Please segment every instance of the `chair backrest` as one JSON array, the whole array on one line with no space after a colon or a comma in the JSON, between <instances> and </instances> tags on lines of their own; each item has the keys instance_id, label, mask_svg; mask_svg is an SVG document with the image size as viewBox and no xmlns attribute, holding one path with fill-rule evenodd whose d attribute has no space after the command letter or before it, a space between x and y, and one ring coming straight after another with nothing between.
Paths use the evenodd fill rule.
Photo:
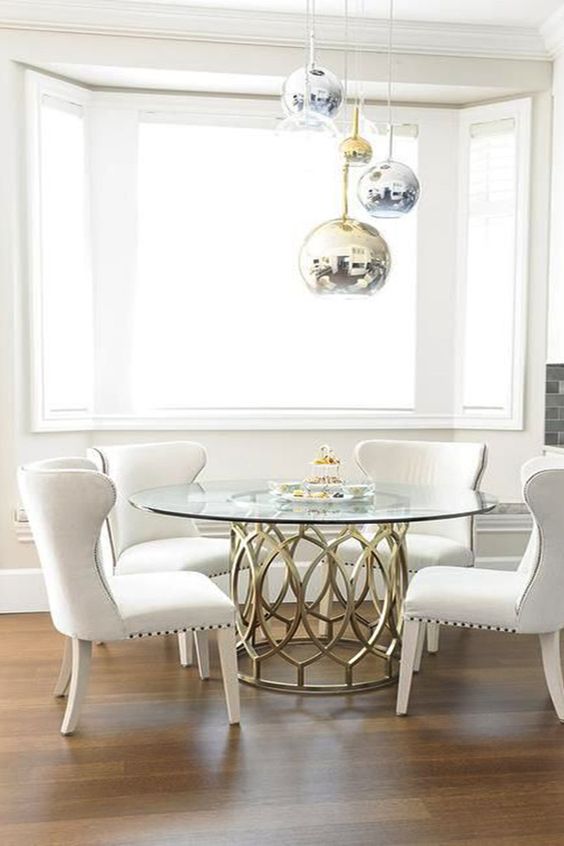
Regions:
<instances>
[{"instance_id":1,"label":"chair backrest","mask_svg":"<svg viewBox=\"0 0 564 846\"><path fill-rule=\"evenodd\" d=\"M98 559L98 546L101 528L115 501L115 491L112 482L85 459L62 459L32 464L19 469L18 479L22 501L27 513L43 571L52 619L57 629L67 636L88 640L111 640L123 637L124 627L117 607Z\"/></svg>"},{"instance_id":2,"label":"chair backrest","mask_svg":"<svg viewBox=\"0 0 564 846\"><path fill-rule=\"evenodd\" d=\"M564 626L564 458L552 455L533 459L525 464L522 469L523 495L534 521L532 534L519 568L524 577L524 586L517 603L517 610L522 631L556 631Z\"/></svg>"},{"instance_id":3,"label":"chair backrest","mask_svg":"<svg viewBox=\"0 0 564 846\"><path fill-rule=\"evenodd\" d=\"M427 485L477 490L486 465L487 453L486 445L482 443L466 443L388 440L371 440L358 443L355 449L355 458L359 466L367 476L375 481ZM459 518L457 519L413 523L412 531L450 538L472 549L474 545L473 518Z\"/></svg>"},{"instance_id":4,"label":"chair backrest","mask_svg":"<svg viewBox=\"0 0 564 846\"><path fill-rule=\"evenodd\" d=\"M197 535L196 527L192 521L171 516L153 514L136 509L128 501L133 493L149 488L191 483L206 464L206 451L200 444L187 441L172 442L96 447L88 450L88 455L100 470L108 475L115 483L117 490L116 504L109 516L108 525L115 560L129 547L143 542L175 537L188 537Z\"/></svg>"}]
</instances>

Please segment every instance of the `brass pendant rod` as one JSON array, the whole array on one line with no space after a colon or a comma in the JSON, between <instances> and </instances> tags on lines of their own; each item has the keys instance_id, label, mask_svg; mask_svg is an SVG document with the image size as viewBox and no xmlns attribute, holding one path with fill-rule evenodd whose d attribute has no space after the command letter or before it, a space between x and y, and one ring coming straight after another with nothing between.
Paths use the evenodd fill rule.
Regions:
<instances>
[{"instance_id":1,"label":"brass pendant rod","mask_svg":"<svg viewBox=\"0 0 564 846\"><path fill-rule=\"evenodd\" d=\"M358 138L359 132L359 118L360 110L358 104L354 108L353 113L352 138Z\"/></svg>"},{"instance_id":2,"label":"brass pendant rod","mask_svg":"<svg viewBox=\"0 0 564 846\"><path fill-rule=\"evenodd\" d=\"M348 194L349 172L349 164L345 162L343 165L342 174L342 222L345 223L348 218Z\"/></svg>"}]
</instances>

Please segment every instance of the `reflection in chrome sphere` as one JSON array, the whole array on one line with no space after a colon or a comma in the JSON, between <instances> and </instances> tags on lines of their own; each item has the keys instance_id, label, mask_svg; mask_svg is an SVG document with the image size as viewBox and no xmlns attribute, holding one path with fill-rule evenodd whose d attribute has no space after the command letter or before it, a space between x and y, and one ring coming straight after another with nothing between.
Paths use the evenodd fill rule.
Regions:
<instances>
[{"instance_id":1,"label":"reflection in chrome sphere","mask_svg":"<svg viewBox=\"0 0 564 846\"><path fill-rule=\"evenodd\" d=\"M373 166L363 174L358 183L358 198L369 214L375 217L390 218L399 217L410 212L417 202L420 192L420 184L412 170L405 164L388 159Z\"/></svg>"},{"instance_id":2,"label":"reflection in chrome sphere","mask_svg":"<svg viewBox=\"0 0 564 846\"><path fill-rule=\"evenodd\" d=\"M330 118L336 117L343 100L343 86L335 74L324 68L310 65L307 69L309 79L310 95L310 101L309 106L310 110ZM302 67L296 70L285 80L282 91L282 102L288 114L296 113L302 111L304 107L306 83L306 69Z\"/></svg>"},{"instance_id":3,"label":"reflection in chrome sphere","mask_svg":"<svg viewBox=\"0 0 564 846\"><path fill-rule=\"evenodd\" d=\"M299 132L306 132L325 135L334 138L338 137L338 129L332 121L322 115L309 111L290 115L280 122L276 128L277 134L289 134Z\"/></svg>"},{"instance_id":4,"label":"reflection in chrome sphere","mask_svg":"<svg viewBox=\"0 0 564 846\"><path fill-rule=\"evenodd\" d=\"M373 294L383 286L389 273L391 261L387 244L376 229L370 225L349 218L328 221L314 229L305 240L300 253L300 271L309 288L317 294L360 295Z\"/></svg>"}]
</instances>

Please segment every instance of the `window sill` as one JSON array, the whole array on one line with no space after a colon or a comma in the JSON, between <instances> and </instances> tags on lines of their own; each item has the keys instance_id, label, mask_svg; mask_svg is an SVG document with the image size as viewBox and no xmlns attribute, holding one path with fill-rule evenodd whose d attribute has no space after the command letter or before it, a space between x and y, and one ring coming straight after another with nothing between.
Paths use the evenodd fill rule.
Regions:
<instances>
[{"instance_id":1,"label":"window sill","mask_svg":"<svg viewBox=\"0 0 564 846\"><path fill-rule=\"evenodd\" d=\"M33 432L89 431L135 431L276 430L451 430L466 429L489 430L523 430L522 419L507 417L432 415L417 414L413 412L342 411L332 410L308 411L241 411L229 410L214 412L206 410L188 413L147 416L124 416L66 417L36 420L32 428Z\"/></svg>"}]
</instances>

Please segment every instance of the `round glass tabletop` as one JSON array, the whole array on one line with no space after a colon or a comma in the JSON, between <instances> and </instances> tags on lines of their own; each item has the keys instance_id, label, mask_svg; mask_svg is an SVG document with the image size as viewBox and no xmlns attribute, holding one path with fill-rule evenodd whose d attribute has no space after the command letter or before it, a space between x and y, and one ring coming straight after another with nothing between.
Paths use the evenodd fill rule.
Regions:
<instances>
[{"instance_id":1,"label":"round glass tabletop","mask_svg":"<svg viewBox=\"0 0 564 846\"><path fill-rule=\"evenodd\" d=\"M286 500L269 492L268 482L264 481L241 481L205 482L156 488L140 491L131 496L130 503L140 509L166 515L241 523L336 524L366 524L416 522L461 517L487 512L496 506L498 500L487 494L466 489L414 485L375 481L373 493L363 498L307 502L296 499Z\"/></svg>"}]
</instances>

